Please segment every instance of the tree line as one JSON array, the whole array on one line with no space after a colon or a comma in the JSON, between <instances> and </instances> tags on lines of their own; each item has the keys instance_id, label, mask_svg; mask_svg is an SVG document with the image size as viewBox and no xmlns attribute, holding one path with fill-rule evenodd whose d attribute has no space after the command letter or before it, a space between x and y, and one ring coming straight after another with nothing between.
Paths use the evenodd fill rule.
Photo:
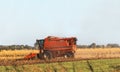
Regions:
<instances>
[{"instance_id":1,"label":"tree line","mask_svg":"<svg viewBox=\"0 0 120 72\"><path fill-rule=\"evenodd\" d=\"M78 48L120 48L120 45L118 44L114 44L110 43L106 45L98 45L95 43L93 43L89 45L77 45Z\"/></svg>"},{"instance_id":2,"label":"tree line","mask_svg":"<svg viewBox=\"0 0 120 72\"><path fill-rule=\"evenodd\" d=\"M0 45L0 50L15 50L28 49L34 49L34 47L27 45Z\"/></svg>"}]
</instances>

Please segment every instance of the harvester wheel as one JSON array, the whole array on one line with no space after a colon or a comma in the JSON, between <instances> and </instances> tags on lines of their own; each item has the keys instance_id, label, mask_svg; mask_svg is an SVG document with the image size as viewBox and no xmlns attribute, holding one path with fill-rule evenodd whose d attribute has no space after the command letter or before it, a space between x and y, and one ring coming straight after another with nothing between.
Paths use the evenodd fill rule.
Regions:
<instances>
[{"instance_id":1,"label":"harvester wheel","mask_svg":"<svg viewBox=\"0 0 120 72\"><path fill-rule=\"evenodd\" d=\"M46 51L45 53L44 51L43 57L45 60L49 60L52 59L52 53L48 51Z\"/></svg>"},{"instance_id":2,"label":"harvester wheel","mask_svg":"<svg viewBox=\"0 0 120 72\"><path fill-rule=\"evenodd\" d=\"M64 56L64 58L74 58L74 53L66 53Z\"/></svg>"},{"instance_id":3,"label":"harvester wheel","mask_svg":"<svg viewBox=\"0 0 120 72\"><path fill-rule=\"evenodd\" d=\"M64 58L67 58L65 59L70 58L70 53L66 53L64 56Z\"/></svg>"},{"instance_id":4,"label":"harvester wheel","mask_svg":"<svg viewBox=\"0 0 120 72\"><path fill-rule=\"evenodd\" d=\"M70 58L74 58L74 53L70 53Z\"/></svg>"}]
</instances>

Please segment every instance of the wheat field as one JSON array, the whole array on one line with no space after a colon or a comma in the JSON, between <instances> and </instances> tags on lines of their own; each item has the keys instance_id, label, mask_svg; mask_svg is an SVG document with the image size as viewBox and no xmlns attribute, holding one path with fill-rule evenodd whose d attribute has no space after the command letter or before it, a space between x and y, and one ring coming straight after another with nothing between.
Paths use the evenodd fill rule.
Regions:
<instances>
[{"instance_id":1,"label":"wheat field","mask_svg":"<svg viewBox=\"0 0 120 72\"><path fill-rule=\"evenodd\" d=\"M85 48L83 49L77 48L77 50L75 54L75 58L79 58L84 59L88 58L92 59L93 58L120 58L120 48L90 48L92 49ZM4 50L0 51L0 59L4 59L8 60L9 59L17 59L24 58L27 54L34 53L39 53L39 50Z\"/></svg>"},{"instance_id":2,"label":"wheat field","mask_svg":"<svg viewBox=\"0 0 120 72\"><path fill-rule=\"evenodd\" d=\"M31 53L38 53L40 51L36 50L29 50L25 49L27 50L4 50L0 51L0 59L18 59L23 58L27 55Z\"/></svg>"}]
</instances>

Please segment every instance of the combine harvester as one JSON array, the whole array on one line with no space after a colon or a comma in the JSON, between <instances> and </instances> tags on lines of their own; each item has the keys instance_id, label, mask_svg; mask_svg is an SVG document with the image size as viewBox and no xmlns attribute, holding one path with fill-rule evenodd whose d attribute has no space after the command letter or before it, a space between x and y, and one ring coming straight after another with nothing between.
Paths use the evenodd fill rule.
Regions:
<instances>
[{"instance_id":1,"label":"combine harvester","mask_svg":"<svg viewBox=\"0 0 120 72\"><path fill-rule=\"evenodd\" d=\"M76 43L77 39L75 37L65 38L61 38L52 36L48 36L48 37L44 39L36 40L36 41L39 46L39 53L30 53L30 54L25 56L24 59L27 60L37 58L45 60L49 60L57 57L72 58L73 58L76 51Z\"/></svg>"}]
</instances>

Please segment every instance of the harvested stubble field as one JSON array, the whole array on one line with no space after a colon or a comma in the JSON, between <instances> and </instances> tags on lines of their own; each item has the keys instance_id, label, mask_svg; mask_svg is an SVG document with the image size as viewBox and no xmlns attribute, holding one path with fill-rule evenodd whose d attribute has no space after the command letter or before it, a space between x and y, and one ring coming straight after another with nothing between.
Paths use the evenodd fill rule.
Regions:
<instances>
[{"instance_id":1,"label":"harvested stubble field","mask_svg":"<svg viewBox=\"0 0 120 72\"><path fill-rule=\"evenodd\" d=\"M75 57L78 58L84 59L89 58L87 59L96 58L120 58L120 48L93 48L87 49L89 48L86 48L82 49L77 49L77 51Z\"/></svg>"}]
</instances>

